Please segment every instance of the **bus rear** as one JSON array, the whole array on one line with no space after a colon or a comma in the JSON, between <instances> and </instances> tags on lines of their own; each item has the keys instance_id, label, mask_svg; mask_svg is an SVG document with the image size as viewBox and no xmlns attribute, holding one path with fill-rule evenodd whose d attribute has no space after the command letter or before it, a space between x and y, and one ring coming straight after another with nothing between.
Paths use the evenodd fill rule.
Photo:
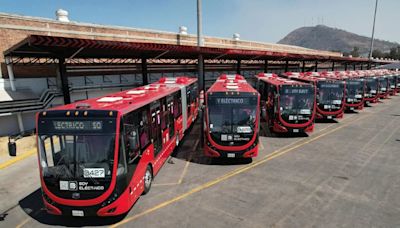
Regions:
<instances>
[{"instance_id":1,"label":"bus rear","mask_svg":"<svg viewBox=\"0 0 400 228\"><path fill-rule=\"evenodd\" d=\"M247 158L257 156L258 152L259 107L259 94L241 77L234 77L241 79L238 81L227 79L220 79L207 91L206 96L205 142L204 151L206 156L212 157L233 158L238 158L243 157Z\"/></svg>"}]
</instances>

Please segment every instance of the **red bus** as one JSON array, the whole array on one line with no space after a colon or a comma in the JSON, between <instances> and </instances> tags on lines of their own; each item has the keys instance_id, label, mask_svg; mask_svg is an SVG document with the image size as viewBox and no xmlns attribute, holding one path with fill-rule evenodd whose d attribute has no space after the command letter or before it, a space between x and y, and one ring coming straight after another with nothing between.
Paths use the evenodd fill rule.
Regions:
<instances>
[{"instance_id":1,"label":"red bus","mask_svg":"<svg viewBox=\"0 0 400 228\"><path fill-rule=\"evenodd\" d=\"M388 86L389 90L389 95L393 96L396 95L397 91L397 86L398 82L397 81L397 76L393 73L395 72L387 71L386 70L386 74L388 78L389 88Z\"/></svg>"},{"instance_id":2,"label":"red bus","mask_svg":"<svg viewBox=\"0 0 400 228\"><path fill-rule=\"evenodd\" d=\"M57 215L78 216L113 216L122 214L127 212L141 195L147 193L150 189L153 178L159 171L176 146L182 133L189 127L188 112L187 103L191 108L196 105L197 95L196 85L197 79L184 77L178 77L175 81L176 86L167 86L167 80L163 79L159 82L129 90L108 95L103 97L90 99L58 107L37 113L36 118L38 150L38 159L43 200L48 213Z\"/></svg>"},{"instance_id":3,"label":"red bus","mask_svg":"<svg viewBox=\"0 0 400 228\"><path fill-rule=\"evenodd\" d=\"M379 97L379 77L375 76L375 73L371 71L363 71L358 73L362 75L365 77L363 77L365 81L365 90L364 99L365 105L369 105L371 103L375 103L378 101Z\"/></svg>"},{"instance_id":4,"label":"red bus","mask_svg":"<svg viewBox=\"0 0 400 228\"><path fill-rule=\"evenodd\" d=\"M380 99L384 99L388 98L389 94L389 80L387 76L381 71L374 71L376 76L378 77L379 86L378 93L378 98Z\"/></svg>"},{"instance_id":5,"label":"red bus","mask_svg":"<svg viewBox=\"0 0 400 228\"><path fill-rule=\"evenodd\" d=\"M314 85L316 89L316 119L325 119L342 118L344 113L344 100L345 82L331 78L325 78L322 74L317 72L297 73L288 72L279 76L300 81Z\"/></svg>"},{"instance_id":6,"label":"red bus","mask_svg":"<svg viewBox=\"0 0 400 228\"><path fill-rule=\"evenodd\" d=\"M345 110L356 110L354 109L362 110L364 106L365 80L361 77L355 72L341 71L343 72L335 72L335 76L329 76L329 75L326 77L332 77L345 82Z\"/></svg>"},{"instance_id":7,"label":"red bus","mask_svg":"<svg viewBox=\"0 0 400 228\"><path fill-rule=\"evenodd\" d=\"M204 152L206 156L210 157L233 158L239 158L241 157L248 158L257 156L258 152L259 136L259 103L260 97L257 91L249 85L241 75L221 75L213 85L208 90L205 95L205 139Z\"/></svg>"},{"instance_id":8,"label":"red bus","mask_svg":"<svg viewBox=\"0 0 400 228\"><path fill-rule=\"evenodd\" d=\"M316 109L316 91L314 85L307 83L279 77L275 74L260 73L257 77L258 81L257 84L258 90L261 96L261 113L262 117L267 123L270 131L278 133L293 132L291 133L309 132L313 132Z\"/></svg>"}]
</instances>

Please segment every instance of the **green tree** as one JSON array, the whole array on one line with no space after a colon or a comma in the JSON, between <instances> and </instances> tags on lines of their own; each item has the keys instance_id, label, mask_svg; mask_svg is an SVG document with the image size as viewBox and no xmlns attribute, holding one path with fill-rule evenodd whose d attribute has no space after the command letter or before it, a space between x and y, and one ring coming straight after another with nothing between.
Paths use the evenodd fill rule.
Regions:
<instances>
[{"instance_id":1,"label":"green tree","mask_svg":"<svg viewBox=\"0 0 400 228\"><path fill-rule=\"evenodd\" d=\"M358 47L353 47L353 49L350 53L350 55L352 55L354 57L359 57L360 56L359 49Z\"/></svg>"},{"instance_id":2,"label":"green tree","mask_svg":"<svg viewBox=\"0 0 400 228\"><path fill-rule=\"evenodd\" d=\"M385 54L381 51L377 49L375 49L374 51L373 49L372 56L372 57L377 58L384 58L385 56Z\"/></svg>"}]
</instances>

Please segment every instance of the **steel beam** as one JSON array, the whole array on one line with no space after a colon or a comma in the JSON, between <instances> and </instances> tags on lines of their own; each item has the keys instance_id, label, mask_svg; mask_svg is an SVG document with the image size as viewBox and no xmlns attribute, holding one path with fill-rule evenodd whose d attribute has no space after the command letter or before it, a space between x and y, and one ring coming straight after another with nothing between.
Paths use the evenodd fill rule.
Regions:
<instances>
[{"instance_id":1,"label":"steel beam","mask_svg":"<svg viewBox=\"0 0 400 228\"><path fill-rule=\"evenodd\" d=\"M302 72L305 72L305 64L306 64L304 60L302 62Z\"/></svg>"},{"instance_id":2,"label":"steel beam","mask_svg":"<svg viewBox=\"0 0 400 228\"><path fill-rule=\"evenodd\" d=\"M332 66L331 70L334 71L335 71L335 63L336 62L332 61Z\"/></svg>"},{"instance_id":3,"label":"steel beam","mask_svg":"<svg viewBox=\"0 0 400 228\"><path fill-rule=\"evenodd\" d=\"M318 61L315 61L315 70L313 71L318 72Z\"/></svg>"}]
</instances>

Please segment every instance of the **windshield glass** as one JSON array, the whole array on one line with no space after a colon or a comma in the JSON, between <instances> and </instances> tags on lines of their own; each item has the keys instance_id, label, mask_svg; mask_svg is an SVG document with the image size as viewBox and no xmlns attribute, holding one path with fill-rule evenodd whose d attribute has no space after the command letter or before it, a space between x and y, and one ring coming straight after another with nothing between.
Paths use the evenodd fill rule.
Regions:
<instances>
[{"instance_id":1,"label":"windshield glass","mask_svg":"<svg viewBox=\"0 0 400 228\"><path fill-rule=\"evenodd\" d=\"M313 87L309 86L301 86L303 87L288 85L282 85L280 92L280 111L282 118L286 121L290 123L303 123L308 122L311 118L314 106L314 100L315 100Z\"/></svg>"},{"instance_id":2,"label":"windshield glass","mask_svg":"<svg viewBox=\"0 0 400 228\"><path fill-rule=\"evenodd\" d=\"M365 93L369 96L373 96L377 93L378 87L378 82L376 78L368 78L364 79L366 80L366 89Z\"/></svg>"},{"instance_id":3,"label":"windshield glass","mask_svg":"<svg viewBox=\"0 0 400 228\"><path fill-rule=\"evenodd\" d=\"M68 179L85 178L91 178L95 175L95 178L106 178L111 177L114 157L114 149L115 135L72 135L54 134L52 135L39 135L39 148L41 156L41 162L43 177L48 177ZM96 173L92 174L89 172L96 168Z\"/></svg>"},{"instance_id":4,"label":"windshield glass","mask_svg":"<svg viewBox=\"0 0 400 228\"><path fill-rule=\"evenodd\" d=\"M326 110L337 109L335 108L340 109L342 102L344 94L344 86L343 82L339 81L319 81L317 84L317 101L319 108Z\"/></svg>"},{"instance_id":5,"label":"windshield glass","mask_svg":"<svg viewBox=\"0 0 400 228\"><path fill-rule=\"evenodd\" d=\"M379 80L379 84L380 90L381 92L385 92L387 88L388 84L388 82L387 78L381 77L377 80Z\"/></svg>"},{"instance_id":6,"label":"windshield glass","mask_svg":"<svg viewBox=\"0 0 400 228\"><path fill-rule=\"evenodd\" d=\"M347 80L346 81L346 95L347 99L346 99L348 103L356 103L361 102L362 98L363 98L364 88L363 81L360 79L349 79Z\"/></svg>"},{"instance_id":7,"label":"windshield glass","mask_svg":"<svg viewBox=\"0 0 400 228\"><path fill-rule=\"evenodd\" d=\"M389 76L389 80L390 88L395 88L396 86L396 80L395 76Z\"/></svg>"},{"instance_id":8,"label":"windshield glass","mask_svg":"<svg viewBox=\"0 0 400 228\"><path fill-rule=\"evenodd\" d=\"M208 102L207 100L208 110L208 122L209 132L214 141L221 145L229 145L234 146L243 145L250 141L255 131L257 104L258 97L255 95L243 97L239 96L231 97L223 97L222 94L214 94L216 95L208 96Z\"/></svg>"}]
</instances>

